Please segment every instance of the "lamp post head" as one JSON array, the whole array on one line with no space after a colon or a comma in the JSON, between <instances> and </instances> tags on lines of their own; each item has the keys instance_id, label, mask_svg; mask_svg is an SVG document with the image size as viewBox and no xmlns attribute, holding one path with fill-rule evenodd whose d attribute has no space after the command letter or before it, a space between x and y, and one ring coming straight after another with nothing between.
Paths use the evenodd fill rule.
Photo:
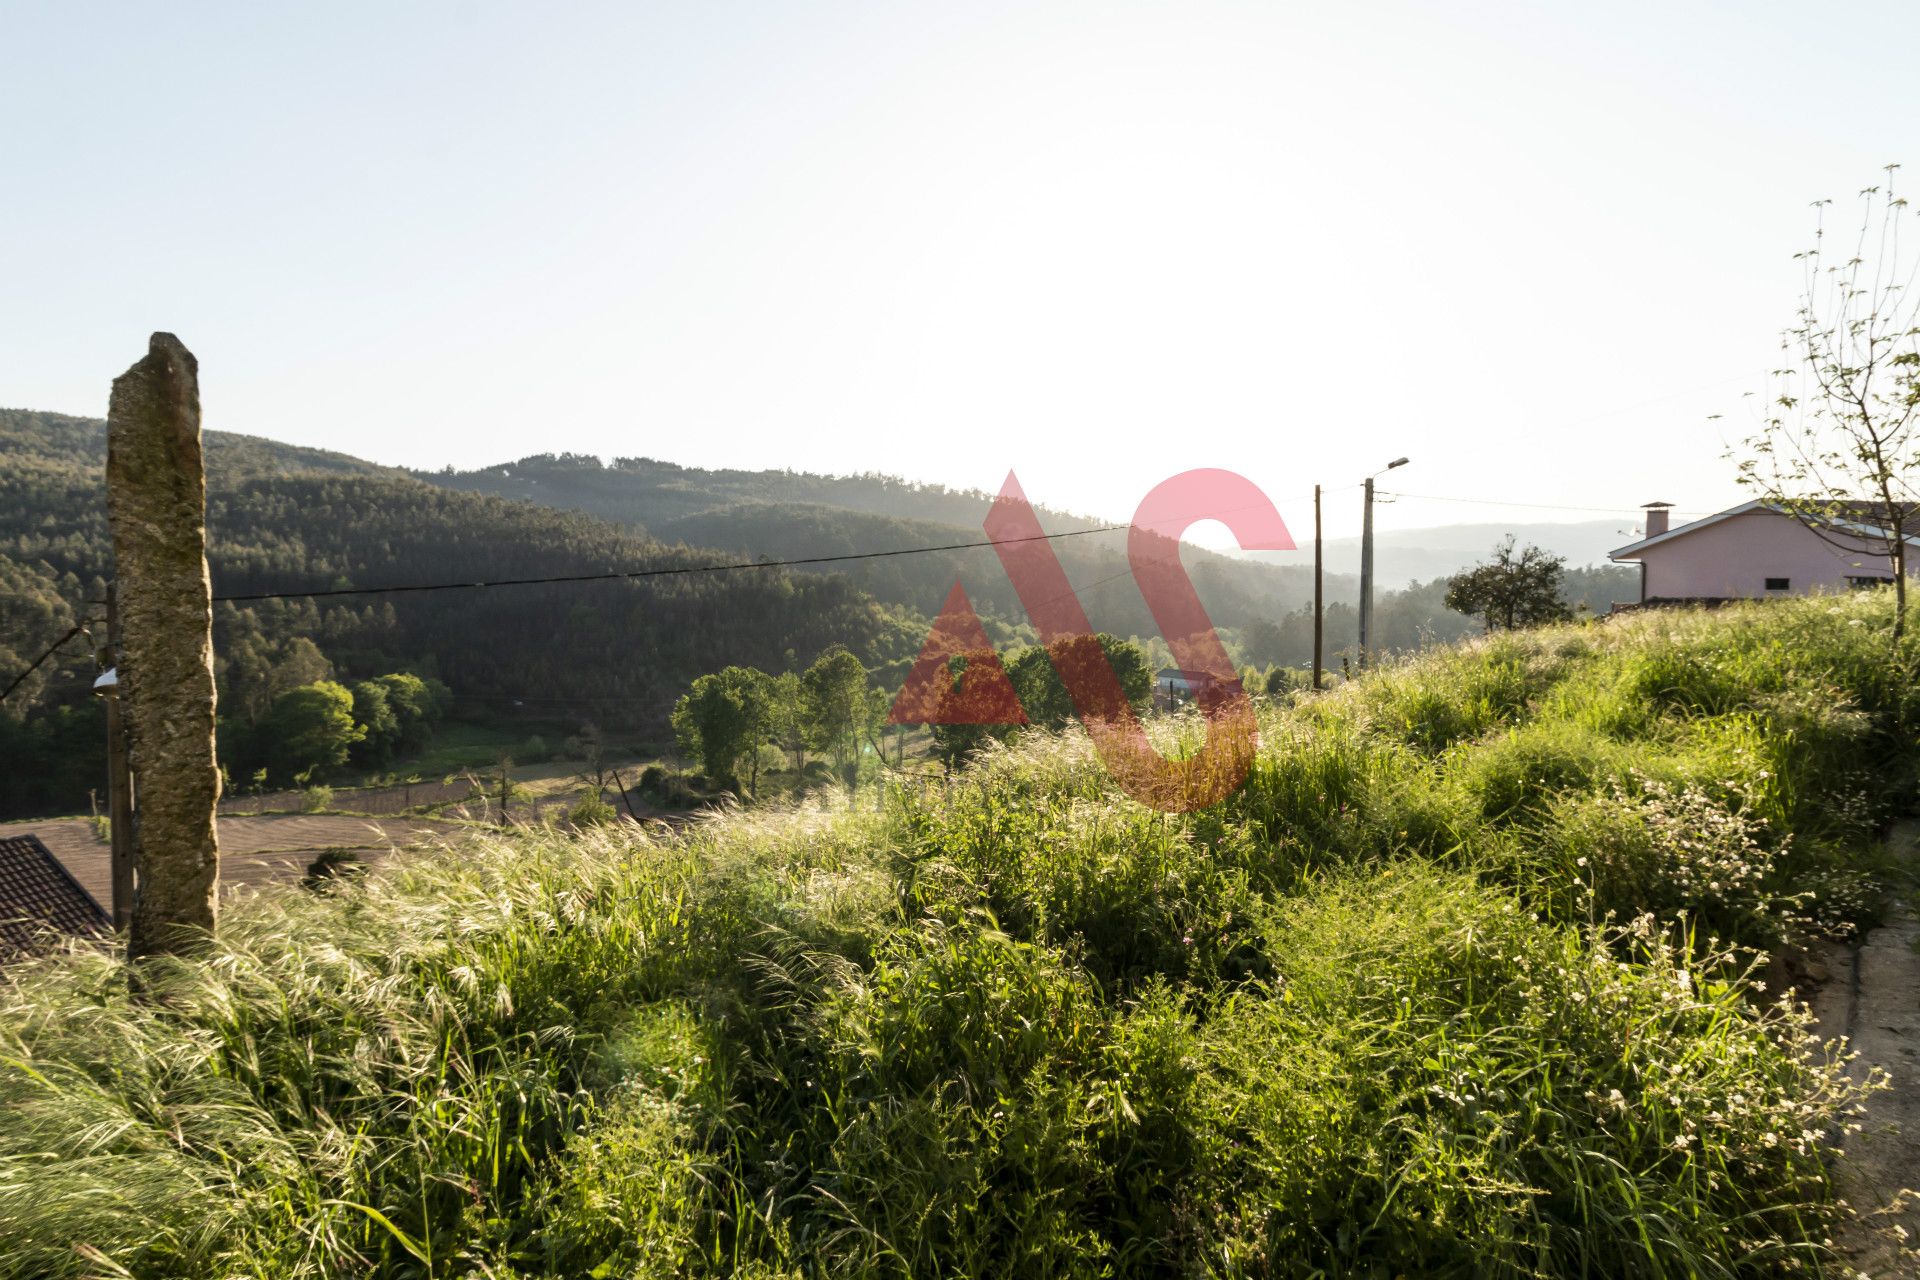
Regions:
<instances>
[{"instance_id":1,"label":"lamp post head","mask_svg":"<svg viewBox=\"0 0 1920 1280\"><path fill-rule=\"evenodd\" d=\"M1409 458L1403 456L1389 463L1386 470L1391 470L1408 464Z\"/></svg>"}]
</instances>

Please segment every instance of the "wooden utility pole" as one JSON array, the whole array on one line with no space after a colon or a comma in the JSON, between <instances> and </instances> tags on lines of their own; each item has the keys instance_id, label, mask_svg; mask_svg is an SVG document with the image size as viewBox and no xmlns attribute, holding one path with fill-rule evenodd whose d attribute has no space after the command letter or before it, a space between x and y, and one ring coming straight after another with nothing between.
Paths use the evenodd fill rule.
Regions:
<instances>
[{"instance_id":1,"label":"wooden utility pole","mask_svg":"<svg viewBox=\"0 0 1920 1280\"><path fill-rule=\"evenodd\" d=\"M1358 617L1358 664L1364 670L1369 662L1372 637L1373 554L1374 542L1373 528L1374 476L1368 476L1364 483L1364 498Z\"/></svg>"},{"instance_id":2,"label":"wooden utility pole","mask_svg":"<svg viewBox=\"0 0 1920 1280\"><path fill-rule=\"evenodd\" d=\"M1391 462L1381 471L1367 477L1364 486L1364 499L1358 625L1358 665L1363 671L1370 663L1373 645L1372 627L1373 615L1374 546L1373 515L1375 496L1375 480L1378 475L1408 464L1409 458L1402 457Z\"/></svg>"},{"instance_id":3,"label":"wooden utility pole","mask_svg":"<svg viewBox=\"0 0 1920 1280\"><path fill-rule=\"evenodd\" d=\"M110 842L111 908L115 931L124 931L130 926L136 890L133 780L129 762L125 712L118 681L117 590L109 585L107 601L107 640L100 653L100 666L114 681L105 690L108 748L108 775Z\"/></svg>"},{"instance_id":4,"label":"wooden utility pole","mask_svg":"<svg viewBox=\"0 0 1920 1280\"><path fill-rule=\"evenodd\" d=\"M1323 548L1321 486L1316 483L1314 493L1315 532L1314 537L1314 596L1313 621L1312 687L1316 692L1322 688L1324 607L1323 590L1324 553Z\"/></svg>"},{"instance_id":5,"label":"wooden utility pole","mask_svg":"<svg viewBox=\"0 0 1920 1280\"><path fill-rule=\"evenodd\" d=\"M195 358L172 334L154 333L147 356L114 381L108 418L107 498L115 564L118 691L124 705L131 768L139 790L139 822L133 849L140 889L132 913L127 956L190 952L204 946L216 924L218 887L217 805L221 781L215 754L215 689L211 635L211 592L206 556L206 494Z\"/></svg>"}]
</instances>

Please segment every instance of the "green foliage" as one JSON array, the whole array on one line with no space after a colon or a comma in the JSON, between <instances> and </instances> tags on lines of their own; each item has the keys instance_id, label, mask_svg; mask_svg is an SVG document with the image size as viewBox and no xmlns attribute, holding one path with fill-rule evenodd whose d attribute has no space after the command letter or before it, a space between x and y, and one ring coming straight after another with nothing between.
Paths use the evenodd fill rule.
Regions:
<instances>
[{"instance_id":1,"label":"green foliage","mask_svg":"<svg viewBox=\"0 0 1920 1280\"><path fill-rule=\"evenodd\" d=\"M1129 704L1137 713L1144 711L1151 700L1154 678L1146 656L1138 645L1103 632L1090 637L1074 637L1049 647L1036 646L1017 654L1007 671L1029 722L1040 727L1058 729L1075 717L1074 702L1059 672L1062 667L1070 670L1104 660L1113 671Z\"/></svg>"},{"instance_id":2,"label":"green foliage","mask_svg":"<svg viewBox=\"0 0 1920 1280\"><path fill-rule=\"evenodd\" d=\"M272 776L289 782L298 774L336 769L345 764L352 749L363 740L366 731L354 720L354 695L336 682L324 681L290 690L276 698L262 723L260 736Z\"/></svg>"},{"instance_id":3,"label":"green foliage","mask_svg":"<svg viewBox=\"0 0 1920 1280\"><path fill-rule=\"evenodd\" d=\"M389 697L387 688L380 683L364 681L351 686L352 716L361 733L361 738L355 749L356 763L375 768L386 764L392 757L401 737L401 721Z\"/></svg>"},{"instance_id":4,"label":"green foliage","mask_svg":"<svg viewBox=\"0 0 1920 1280\"><path fill-rule=\"evenodd\" d=\"M1755 1276L1840 1266L1826 1244L1849 1213L1833 1196L1829 1161L1861 1089L1793 1007L1760 992L1736 943L1761 947L1866 910L1878 805L1909 800L1919 696L1882 636L1861 634L1876 602L1810 602L1501 635L1261 711L1262 745L1245 788L1209 812L1163 815L1124 799L1078 728L1026 733L951 779L899 781L876 806L833 794L798 809L740 811L671 832L616 826L488 838L385 865L327 889L236 898L209 957L150 966L136 999L114 957L86 948L16 966L0 1020L0 1276L908 1276ZM1645 670L1669 693L1641 714L1624 714ZM1170 750L1192 726L1164 719L1149 729Z\"/></svg>"},{"instance_id":5,"label":"green foliage","mask_svg":"<svg viewBox=\"0 0 1920 1280\"><path fill-rule=\"evenodd\" d=\"M738 762L754 753L766 734L771 714L772 683L764 673L750 668L732 667L698 678L674 708L672 722L683 752L700 760L707 775L723 785L734 784Z\"/></svg>"},{"instance_id":6,"label":"green foliage","mask_svg":"<svg viewBox=\"0 0 1920 1280\"><path fill-rule=\"evenodd\" d=\"M582 792L578 800L568 811L567 821L576 828L581 828L604 825L618 820L618 811L599 792L589 789Z\"/></svg>"},{"instance_id":7,"label":"green foliage","mask_svg":"<svg viewBox=\"0 0 1920 1280\"><path fill-rule=\"evenodd\" d=\"M403 672L378 676L372 683L382 691L395 720L393 746L396 751L415 751L424 745L430 735L432 726L444 716L450 699L449 689L438 681Z\"/></svg>"},{"instance_id":8,"label":"green foliage","mask_svg":"<svg viewBox=\"0 0 1920 1280\"><path fill-rule=\"evenodd\" d=\"M1135 714L1145 713L1151 703L1154 679L1152 666L1144 649L1137 642L1121 640L1106 632L1056 643L1054 647L1033 646L1018 652L1006 666L1007 674L1030 725L1055 731L1076 719L1077 709L1059 671L1104 662L1112 671ZM931 726L936 754L951 767L969 758L990 741L1004 741L1015 735L1016 725L944 724ZM973 655L954 655L948 666L957 687Z\"/></svg>"},{"instance_id":9,"label":"green foliage","mask_svg":"<svg viewBox=\"0 0 1920 1280\"><path fill-rule=\"evenodd\" d=\"M865 738L872 727L872 709L868 697L867 672L857 657L847 650L835 647L825 653L800 676L803 713L811 746L829 755L838 773L849 782Z\"/></svg>"},{"instance_id":10,"label":"green foliage","mask_svg":"<svg viewBox=\"0 0 1920 1280\"><path fill-rule=\"evenodd\" d=\"M1495 548L1494 559L1449 578L1445 600L1447 607L1460 613L1482 618L1488 631L1534 626L1567 620L1571 614L1562 596L1564 559L1530 545L1516 554L1511 535Z\"/></svg>"},{"instance_id":11,"label":"green foliage","mask_svg":"<svg viewBox=\"0 0 1920 1280\"><path fill-rule=\"evenodd\" d=\"M811 738L809 731L807 701L800 674L789 671L772 677L768 718L768 740L788 754L792 769L797 773L804 772Z\"/></svg>"}]
</instances>

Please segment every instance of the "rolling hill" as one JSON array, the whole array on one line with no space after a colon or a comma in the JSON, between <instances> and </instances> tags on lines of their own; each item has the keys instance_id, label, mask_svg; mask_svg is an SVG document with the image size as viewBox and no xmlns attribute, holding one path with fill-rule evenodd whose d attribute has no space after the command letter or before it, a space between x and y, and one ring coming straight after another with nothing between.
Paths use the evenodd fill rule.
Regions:
<instances>
[{"instance_id":1,"label":"rolling hill","mask_svg":"<svg viewBox=\"0 0 1920 1280\"><path fill-rule=\"evenodd\" d=\"M993 495L877 475L831 476L789 471L706 470L643 458L619 458L610 463L579 454L543 454L479 470L416 473L419 478L441 486L585 512L642 529L661 539L773 559L977 541ZM1022 621L1025 614L991 550L981 550L830 567L825 571L847 573L878 600L930 614L936 611L957 576L963 580L978 610L1008 622ZM1189 546L1184 556L1203 600L1218 626L1235 627L1290 611L1311 599L1311 565L1280 567ZM1154 630L1153 618L1128 580L1124 530L1060 540L1053 545L1071 582L1082 592L1095 626L1122 635L1147 635ZM1101 522L1039 507L1040 520L1050 533L1096 530ZM1329 589L1350 592L1353 584L1335 581Z\"/></svg>"}]
</instances>

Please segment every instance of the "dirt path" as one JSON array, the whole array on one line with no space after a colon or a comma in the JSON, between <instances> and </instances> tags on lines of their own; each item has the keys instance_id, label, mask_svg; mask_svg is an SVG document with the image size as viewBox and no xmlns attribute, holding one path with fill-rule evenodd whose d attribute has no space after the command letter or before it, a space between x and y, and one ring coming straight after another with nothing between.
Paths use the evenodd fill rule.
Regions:
<instances>
[{"instance_id":1,"label":"dirt path","mask_svg":"<svg viewBox=\"0 0 1920 1280\"><path fill-rule=\"evenodd\" d=\"M1814 1002L1824 1034L1846 1034L1858 1056L1850 1071L1861 1081L1877 1066L1889 1075L1891 1087L1870 1097L1861 1132L1850 1137L1835 1171L1839 1193L1868 1217L1839 1241L1859 1274L1877 1279L1920 1275L1920 1206L1904 1188L1920 1188L1920 922L1906 902L1900 901L1883 926L1872 931L1859 946L1834 948L1831 977ZM1905 821L1896 825L1890 841L1910 866L1920 864L1920 821Z\"/></svg>"},{"instance_id":2,"label":"dirt path","mask_svg":"<svg viewBox=\"0 0 1920 1280\"><path fill-rule=\"evenodd\" d=\"M331 848L352 850L365 861L376 861L408 846L459 838L473 828L412 817L360 817L337 815L224 816L219 823L222 883L228 887L300 880L320 853ZM111 899L109 851L85 819L54 820L0 824L0 837L27 834L36 835L103 906Z\"/></svg>"}]
</instances>

